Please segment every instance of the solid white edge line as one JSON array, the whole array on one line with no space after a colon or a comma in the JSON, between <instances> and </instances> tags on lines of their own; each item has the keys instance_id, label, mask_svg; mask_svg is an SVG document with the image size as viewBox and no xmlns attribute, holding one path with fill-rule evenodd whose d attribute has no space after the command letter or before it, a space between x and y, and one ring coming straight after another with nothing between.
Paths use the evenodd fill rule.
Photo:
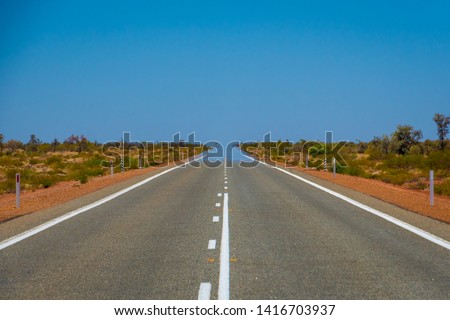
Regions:
<instances>
[{"instance_id":1,"label":"solid white edge line","mask_svg":"<svg viewBox=\"0 0 450 320\"><path fill-rule=\"evenodd\" d=\"M218 300L229 300L229 283L230 279L229 274L229 236L228 213L228 193L224 193L223 216L222 233L220 255L220 272L219 277Z\"/></svg>"},{"instance_id":2,"label":"solid white edge line","mask_svg":"<svg viewBox=\"0 0 450 320\"><path fill-rule=\"evenodd\" d=\"M216 247L216 240L214 239L210 240L209 239L208 245L208 249L211 250L215 249Z\"/></svg>"},{"instance_id":3,"label":"solid white edge line","mask_svg":"<svg viewBox=\"0 0 450 320\"><path fill-rule=\"evenodd\" d=\"M145 179L133 185L123 189L113 194L96 201L90 204L80 208L72 211L49 221L29 230L0 242L0 251L12 245L30 237L56 225L64 221L76 216L80 214L103 204L126 193L155 179L163 175L181 167L182 166L176 166L166 170L155 175ZM200 158L193 160L198 160L202 158Z\"/></svg>"},{"instance_id":4,"label":"solid white edge line","mask_svg":"<svg viewBox=\"0 0 450 320\"><path fill-rule=\"evenodd\" d=\"M215 222L219 222L220 218L219 216L213 216L213 220L211 221Z\"/></svg>"},{"instance_id":5,"label":"solid white edge line","mask_svg":"<svg viewBox=\"0 0 450 320\"><path fill-rule=\"evenodd\" d=\"M205 282L200 284L198 295L198 300L210 300L211 287L211 283L210 283Z\"/></svg>"},{"instance_id":6,"label":"solid white edge line","mask_svg":"<svg viewBox=\"0 0 450 320\"><path fill-rule=\"evenodd\" d=\"M346 196L303 178L280 168L272 166L260 161L257 161L262 164L267 166L278 170L314 187L319 189L353 205L377 216L398 226L415 234L448 250L450 250L450 242L446 240L436 236L424 230L409 224L403 221L393 217L385 213L363 204Z\"/></svg>"}]
</instances>

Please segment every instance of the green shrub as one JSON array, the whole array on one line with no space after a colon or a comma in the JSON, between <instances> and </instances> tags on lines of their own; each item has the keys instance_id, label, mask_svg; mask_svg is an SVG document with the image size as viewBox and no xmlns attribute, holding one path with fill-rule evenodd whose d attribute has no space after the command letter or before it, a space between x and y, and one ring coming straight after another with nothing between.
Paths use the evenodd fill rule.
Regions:
<instances>
[{"instance_id":1,"label":"green shrub","mask_svg":"<svg viewBox=\"0 0 450 320\"><path fill-rule=\"evenodd\" d=\"M345 167L337 165L336 168L336 172L338 173L350 175L355 176L363 177L367 177L368 176L364 170L360 166L353 164L350 165Z\"/></svg>"},{"instance_id":2,"label":"green shrub","mask_svg":"<svg viewBox=\"0 0 450 320\"><path fill-rule=\"evenodd\" d=\"M6 180L0 182L0 194L5 193L11 193L15 192L15 180Z\"/></svg>"},{"instance_id":3,"label":"green shrub","mask_svg":"<svg viewBox=\"0 0 450 320\"><path fill-rule=\"evenodd\" d=\"M4 154L5 155L0 155L0 166L9 168L12 167L21 167L23 164L22 157L18 157L14 155L10 155Z\"/></svg>"},{"instance_id":4,"label":"green shrub","mask_svg":"<svg viewBox=\"0 0 450 320\"><path fill-rule=\"evenodd\" d=\"M450 169L450 150L447 150L443 151L436 151L430 152L428 156L424 159L424 163L421 167L427 170L440 170L438 169L449 171Z\"/></svg>"},{"instance_id":5,"label":"green shrub","mask_svg":"<svg viewBox=\"0 0 450 320\"><path fill-rule=\"evenodd\" d=\"M47 174L36 174L34 179L34 183L33 185L37 187L42 186L42 187L47 188L55 184L58 180L58 179L56 176Z\"/></svg>"},{"instance_id":6,"label":"green shrub","mask_svg":"<svg viewBox=\"0 0 450 320\"><path fill-rule=\"evenodd\" d=\"M82 174L82 175L78 177L78 181L82 184L87 183L88 181L88 176L86 174Z\"/></svg>"},{"instance_id":7,"label":"green shrub","mask_svg":"<svg viewBox=\"0 0 450 320\"><path fill-rule=\"evenodd\" d=\"M414 180L414 176L413 176L409 173L403 170L390 170L384 172L380 174L378 179L379 179L385 182L397 185L402 185L407 182L410 182Z\"/></svg>"},{"instance_id":8,"label":"green shrub","mask_svg":"<svg viewBox=\"0 0 450 320\"><path fill-rule=\"evenodd\" d=\"M38 164L40 162L39 159L35 158L30 158L29 163L32 165Z\"/></svg>"},{"instance_id":9,"label":"green shrub","mask_svg":"<svg viewBox=\"0 0 450 320\"><path fill-rule=\"evenodd\" d=\"M63 160L61 156L57 155L53 155L49 157L45 162L45 164L50 166L51 165L58 164L62 162L62 160Z\"/></svg>"},{"instance_id":10,"label":"green shrub","mask_svg":"<svg viewBox=\"0 0 450 320\"><path fill-rule=\"evenodd\" d=\"M450 196L450 180L447 180L440 184L436 184L434 188L435 189L435 193L440 195L449 196Z\"/></svg>"}]
</instances>

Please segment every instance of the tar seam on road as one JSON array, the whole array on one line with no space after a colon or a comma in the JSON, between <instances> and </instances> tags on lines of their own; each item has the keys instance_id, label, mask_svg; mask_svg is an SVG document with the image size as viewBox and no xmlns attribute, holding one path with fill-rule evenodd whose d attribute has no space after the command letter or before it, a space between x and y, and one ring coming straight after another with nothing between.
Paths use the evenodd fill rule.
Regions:
<instances>
[{"instance_id":1,"label":"tar seam on road","mask_svg":"<svg viewBox=\"0 0 450 320\"><path fill-rule=\"evenodd\" d=\"M12 245L30 237L37 234L58 224L64 221L74 217L80 214L105 203L153 180L163 175L181 167L182 166L176 166L150 177L143 180L133 185L119 191L113 194L103 198L90 204L65 214L22 233L0 242L0 251ZM202 158L197 158L196 161Z\"/></svg>"},{"instance_id":2,"label":"tar seam on road","mask_svg":"<svg viewBox=\"0 0 450 320\"><path fill-rule=\"evenodd\" d=\"M362 209L377 216L398 226L415 234L448 250L450 250L450 242L445 240L430 233L391 216L385 213L363 204L339 193L331 190L287 171L278 167L272 166L260 161L257 161L264 165L278 170L314 187L319 189L342 200Z\"/></svg>"},{"instance_id":3,"label":"tar seam on road","mask_svg":"<svg viewBox=\"0 0 450 320\"><path fill-rule=\"evenodd\" d=\"M220 255L220 273L219 277L218 300L229 300L229 283L230 279L229 274L229 236L228 213L228 193L224 193L223 213L222 222L222 233Z\"/></svg>"}]
</instances>

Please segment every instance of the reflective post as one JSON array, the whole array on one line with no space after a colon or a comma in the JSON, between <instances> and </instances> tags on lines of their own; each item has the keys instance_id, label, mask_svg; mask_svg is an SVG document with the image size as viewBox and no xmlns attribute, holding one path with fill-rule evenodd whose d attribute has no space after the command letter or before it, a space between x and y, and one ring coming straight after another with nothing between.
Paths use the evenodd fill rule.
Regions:
<instances>
[{"instance_id":1,"label":"reflective post","mask_svg":"<svg viewBox=\"0 0 450 320\"><path fill-rule=\"evenodd\" d=\"M333 176L337 175L336 174L336 160L333 156L332 162L333 166Z\"/></svg>"},{"instance_id":2,"label":"reflective post","mask_svg":"<svg viewBox=\"0 0 450 320\"><path fill-rule=\"evenodd\" d=\"M430 206L434 206L434 171L432 170L430 170L429 177L429 181L430 185L429 190L430 188Z\"/></svg>"},{"instance_id":3,"label":"reflective post","mask_svg":"<svg viewBox=\"0 0 450 320\"><path fill-rule=\"evenodd\" d=\"M20 174L18 173L16 173L16 208L20 208Z\"/></svg>"}]
</instances>

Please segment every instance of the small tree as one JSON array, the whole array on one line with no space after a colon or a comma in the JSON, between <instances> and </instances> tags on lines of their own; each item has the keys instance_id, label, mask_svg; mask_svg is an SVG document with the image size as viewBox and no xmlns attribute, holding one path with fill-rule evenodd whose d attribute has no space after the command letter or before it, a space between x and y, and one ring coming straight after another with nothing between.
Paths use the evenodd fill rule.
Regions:
<instances>
[{"instance_id":1,"label":"small tree","mask_svg":"<svg viewBox=\"0 0 450 320\"><path fill-rule=\"evenodd\" d=\"M78 135L76 135L72 134L72 135L68 137L65 141L65 143L71 144L73 145L78 143L79 141L80 140Z\"/></svg>"},{"instance_id":2,"label":"small tree","mask_svg":"<svg viewBox=\"0 0 450 320\"><path fill-rule=\"evenodd\" d=\"M59 143L58 139L55 138L52 142L51 145L53 153L54 152L55 152L58 145L60 145L60 141Z\"/></svg>"},{"instance_id":3,"label":"small tree","mask_svg":"<svg viewBox=\"0 0 450 320\"><path fill-rule=\"evenodd\" d=\"M77 151L80 153L87 150L88 140L84 135L81 135L77 143Z\"/></svg>"},{"instance_id":4,"label":"small tree","mask_svg":"<svg viewBox=\"0 0 450 320\"><path fill-rule=\"evenodd\" d=\"M38 145L40 144L40 140L37 138L35 134L31 134L29 142L27 143L27 147L28 151L32 152L36 152L37 150Z\"/></svg>"},{"instance_id":5,"label":"small tree","mask_svg":"<svg viewBox=\"0 0 450 320\"><path fill-rule=\"evenodd\" d=\"M423 137L421 130L415 130L412 126L406 125L398 125L396 131L392 135L392 140L394 151L399 154L403 155L407 154L412 146L418 144L420 139Z\"/></svg>"},{"instance_id":6,"label":"small tree","mask_svg":"<svg viewBox=\"0 0 450 320\"><path fill-rule=\"evenodd\" d=\"M24 147L23 143L17 140L10 139L6 144L6 148L10 151L9 152L13 153L18 149L23 149Z\"/></svg>"},{"instance_id":7,"label":"small tree","mask_svg":"<svg viewBox=\"0 0 450 320\"><path fill-rule=\"evenodd\" d=\"M446 115L436 113L433 119L437 126L437 133L439 138L440 144L440 150L444 150L446 142L446 137L449 132L448 125L449 127L450 121L450 116L444 116Z\"/></svg>"}]
</instances>

